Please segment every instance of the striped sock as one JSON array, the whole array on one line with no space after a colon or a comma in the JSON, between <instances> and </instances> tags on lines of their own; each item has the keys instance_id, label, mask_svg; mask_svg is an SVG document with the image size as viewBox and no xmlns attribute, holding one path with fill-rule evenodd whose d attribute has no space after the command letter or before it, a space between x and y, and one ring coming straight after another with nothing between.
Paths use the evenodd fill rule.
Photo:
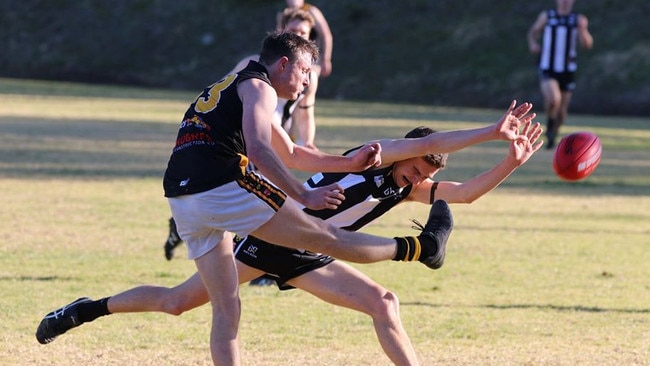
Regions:
<instances>
[{"instance_id":1,"label":"striped sock","mask_svg":"<svg viewBox=\"0 0 650 366\"><path fill-rule=\"evenodd\" d=\"M396 261L416 261L420 259L421 255L422 248L418 237L409 236L407 237L395 237L397 244L397 252L393 260Z\"/></svg>"}]
</instances>

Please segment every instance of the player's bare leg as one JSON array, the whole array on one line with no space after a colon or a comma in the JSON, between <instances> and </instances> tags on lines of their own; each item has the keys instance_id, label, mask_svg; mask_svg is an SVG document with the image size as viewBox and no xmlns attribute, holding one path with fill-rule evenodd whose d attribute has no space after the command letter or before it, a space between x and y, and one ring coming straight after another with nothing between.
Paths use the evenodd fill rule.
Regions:
<instances>
[{"instance_id":1,"label":"player's bare leg","mask_svg":"<svg viewBox=\"0 0 650 366\"><path fill-rule=\"evenodd\" d=\"M387 290L353 267L341 261L334 261L326 266L307 273L289 281L288 284L306 291L329 303L365 313L372 317L375 330L379 341L385 353L395 365L419 365L417 356L408 336L402 325L399 313L399 300L395 294Z\"/></svg>"},{"instance_id":2,"label":"player's bare leg","mask_svg":"<svg viewBox=\"0 0 650 366\"><path fill-rule=\"evenodd\" d=\"M371 263L385 260L420 261L433 269L439 268L443 264L446 248L446 243L453 226L453 220L447 204L443 201L437 201L432 206L429 218L420 235L416 236L390 238L380 237L362 233L345 231L304 213L292 199L288 198L286 202L271 219L254 232L252 234L260 239L292 248L301 248L330 255L337 258L359 263Z\"/></svg>"},{"instance_id":3,"label":"player's bare leg","mask_svg":"<svg viewBox=\"0 0 650 366\"><path fill-rule=\"evenodd\" d=\"M546 148L551 150L555 145L555 140L557 136L557 126L559 122L562 100L561 91L557 80L550 78L540 81L540 86L544 101L544 106L547 118L547 126L546 130L547 142Z\"/></svg>"},{"instance_id":4,"label":"player's bare leg","mask_svg":"<svg viewBox=\"0 0 650 366\"><path fill-rule=\"evenodd\" d=\"M210 348L213 362L215 366L228 365L240 365L240 360L238 336L238 328L241 312L241 305L238 293L238 280L232 248L233 246L232 235L226 231L224 237L218 245L207 253L195 260L198 271L207 291L212 307L212 326L210 336Z\"/></svg>"}]
</instances>

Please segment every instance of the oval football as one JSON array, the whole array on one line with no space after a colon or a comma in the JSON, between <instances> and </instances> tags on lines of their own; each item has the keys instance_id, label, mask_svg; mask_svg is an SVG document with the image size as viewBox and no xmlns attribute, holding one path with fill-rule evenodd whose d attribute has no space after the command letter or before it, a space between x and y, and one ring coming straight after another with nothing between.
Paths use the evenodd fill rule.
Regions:
<instances>
[{"instance_id":1,"label":"oval football","mask_svg":"<svg viewBox=\"0 0 650 366\"><path fill-rule=\"evenodd\" d=\"M563 137L556 148L553 159L553 167L556 175L562 179L569 181L577 181L585 178L589 176L594 172L600 161L602 152L602 146L598 137L593 133L585 131L581 131Z\"/></svg>"}]
</instances>

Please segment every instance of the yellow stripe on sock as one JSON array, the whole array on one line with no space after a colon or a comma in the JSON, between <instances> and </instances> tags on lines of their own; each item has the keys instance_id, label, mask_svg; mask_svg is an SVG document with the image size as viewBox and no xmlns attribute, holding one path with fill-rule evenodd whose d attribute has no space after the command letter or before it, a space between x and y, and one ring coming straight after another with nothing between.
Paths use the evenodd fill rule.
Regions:
<instances>
[{"instance_id":1,"label":"yellow stripe on sock","mask_svg":"<svg viewBox=\"0 0 650 366\"><path fill-rule=\"evenodd\" d=\"M416 237L414 237L415 246L415 250L413 258L412 257L411 261L415 261L419 260L421 253L421 244L418 238Z\"/></svg>"}]
</instances>

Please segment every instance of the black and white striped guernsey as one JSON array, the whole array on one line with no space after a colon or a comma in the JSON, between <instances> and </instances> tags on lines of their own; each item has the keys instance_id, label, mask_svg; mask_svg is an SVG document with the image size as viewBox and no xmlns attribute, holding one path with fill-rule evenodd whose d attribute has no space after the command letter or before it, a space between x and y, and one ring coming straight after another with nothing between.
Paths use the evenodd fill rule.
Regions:
<instances>
[{"instance_id":1,"label":"black and white striped guernsey","mask_svg":"<svg viewBox=\"0 0 650 366\"><path fill-rule=\"evenodd\" d=\"M336 209L314 210L305 208L304 211L308 214L322 219L335 226L346 230L355 231L382 215L406 198L412 189L411 184L401 189L393 178L392 173L393 165L379 169L375 168L357 173L316 173L304 184L312 188L320 187L335 183L339 183L344 189L345 201Z\"/></svg>"},{"instance_id":2,"label":"black and white striped guernsey","mask_svg":"<svg viewBox=\"0 0 650 366\"><path fill-rule=\"evenodd\" d=\"M542 71L548 71L556 73L573 72L577 71L577 25L578 15L573 12L561 17L554 8L547 11L547 22L544 28L543 35L542 49L540 57L539 69Z\"/></svg>"}]
</instances>

